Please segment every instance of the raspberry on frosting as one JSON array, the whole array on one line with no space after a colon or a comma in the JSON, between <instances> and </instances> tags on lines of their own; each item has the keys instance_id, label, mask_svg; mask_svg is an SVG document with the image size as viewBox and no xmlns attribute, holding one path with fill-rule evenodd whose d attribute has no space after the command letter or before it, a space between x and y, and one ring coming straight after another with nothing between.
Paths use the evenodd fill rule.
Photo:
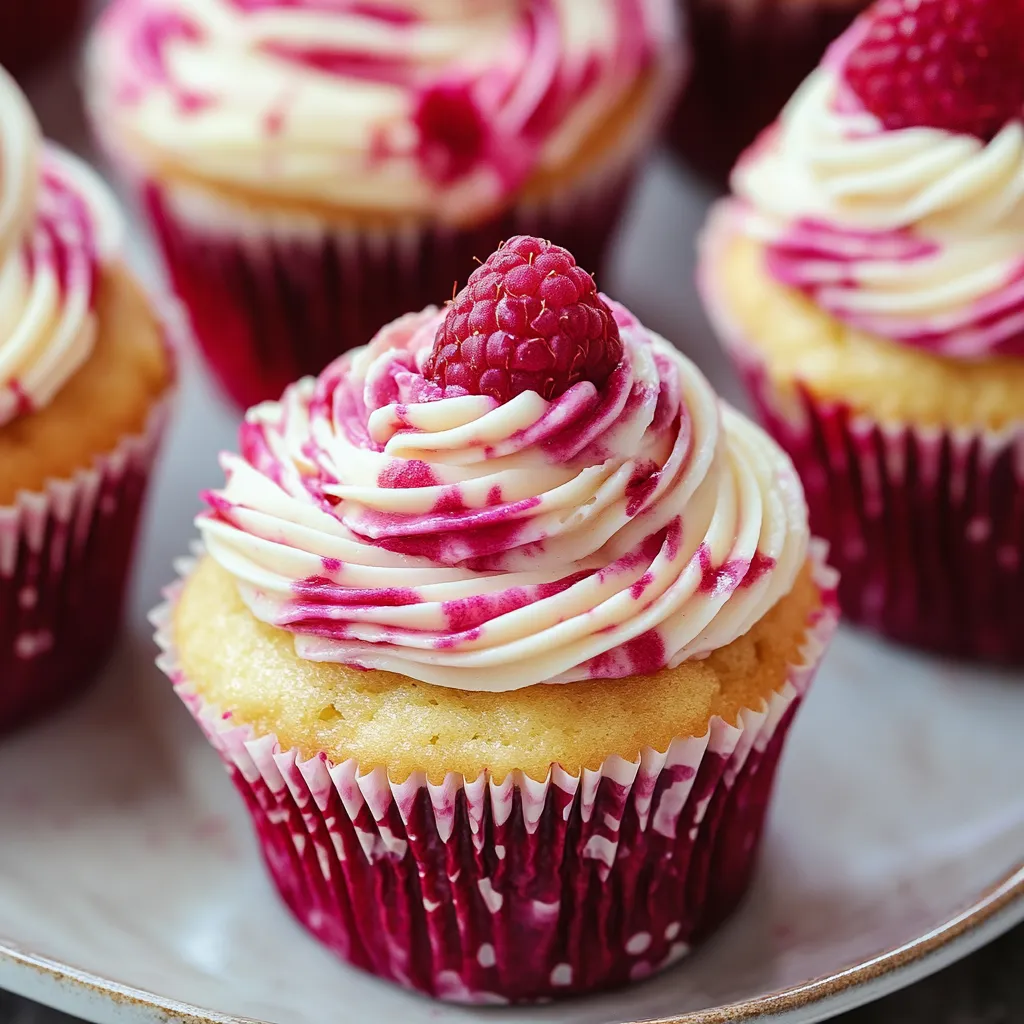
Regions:
<instances>
[{"instance_id":1,"label":"raspberry on frosting","mask_svg":"<svg viewBox=\"0 0 1024 1024\"><path fill-rule=\"evenodd\" d=\"M609 307L599 295L593 279L564 248L531 236L517 236L506 242L471 275L466 286L450 304L425 367L425 376L441 387L465 393L490 396L502 403L521 393L533 391L550 401L581 381L589 381L600 389L622 360L623 349L618 327Z\"/></svg>"},{"instance_id":2,"label":"raspberry on frosting","mask_svg":"<svg viewBox=\"0 0 1024 1024\"><path fill-rule=\"evenodd\" d=\"M1024 0L879 0L852 31L861 37L846 59L844 77L858 98L889 129L926 127L973 135L987 142L1009 121L1024 117Z\"/></svg>"}]
</instances>

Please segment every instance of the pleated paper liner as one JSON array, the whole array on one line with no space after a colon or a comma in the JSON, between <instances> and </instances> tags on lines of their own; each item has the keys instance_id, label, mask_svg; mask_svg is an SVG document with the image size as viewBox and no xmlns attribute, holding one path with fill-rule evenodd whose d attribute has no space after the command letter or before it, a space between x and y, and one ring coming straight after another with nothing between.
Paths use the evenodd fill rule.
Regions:
<instances>
[{"instance_id":1,"label":"pleated paper liner","mask_svg":"<svg viewBox=\"0 0 1024 1024\"><path fill-rule=\"evenodd\" d=\"M716 287L714 254L730 232L727 213L713 219L706 241L700 281L705 305L754 402L762 422L793 459L805 489L813 532L830 542L830 560L840 573L839 598L846 617L897 641L949 656L1013 664L1024 663L1024 422L1000 431L878 422L838 401L819 399L797 381L784 391L773 382L758 348L731 316Z\"/></svg>"},{"instance_id":2,"label":"pleated paper liner","mask_svg":"<svg viewBox=\"0 0 1024 1024\"><path fill-rule=\"evenodd\" d=\"M344 351L369 342L380 328L403 314L451 299L456 281L463 285L473 269L505 239L519 233L547 237L568 248L588 271L598 271L631 189L633 166L615 168L537 203L521 206L469 228L447 228L409 221L404 227L371 229L354 223L330 226L233 208L180 188L172 192L152 181L144 188L145 203L158 237L173 285L187 308L198 344L224 392L242 408L280 396L286 386L300 377L318 373Z\"/></svg>"},{"instance_id":3,"label":"pleated paper liner","mask_svg":"<svg viewBox=\"0 0 1024 1024\"><path fill-rule=\"evenodd\" d=\"M127 579L150 474L169 411L169 398L155 404L143 433L123 439L113 451L97 457L92 466L67 479L51 481L42 492L22 492L13 505L0 507L0 733L22 724L83 691L111 653L120 626Z\"/></svg>"},{"instance_id":4,"label":"pleated paper liner","mask_svg":"<svg viewBox=\"0 0 1024 1024\"><path fill-rule=\"evenodd\" d=\"M437 786L418 773L393 782L383 767L365 772L353 759L334 765L323 754L305 761L296 751L283 749L275 737L233 722L230 710L210 706L196 693L178 664L171 634L172 611L184 584L180 579L153 617L162 654L161 666L221 757L251 813L267 865L285 901L302 924L346 961L405 987L442 999L470 1003L531 1002L613 987L646 977L679 960L735 908L751 877L779 756L791 723L836 625L835 578L815 549L815 566L824 604L809 625L801 663L791 666L788 680L764 707L743 710L734 726L716 717L702 737L679 737L663 752L647 748L635 762L611 756L599 768L572 775L554 764L543 781L515 772L503 780L450 774Z\"/></svg>"},{"instance_id":5,"label":"pleated paper liner","mask_svg":"<svg viewBox=\"0 0 1024 1024\"><path fill-rule=\"evenodd\" d=\"M693 74L666 132L672 148L698 172L722 189L738 157L777 116L803 79L815 68L829 43L839 36L868 3L864 0L700 0L678 0L689 19L694 55Z\"/></svg>"}]
</instances>

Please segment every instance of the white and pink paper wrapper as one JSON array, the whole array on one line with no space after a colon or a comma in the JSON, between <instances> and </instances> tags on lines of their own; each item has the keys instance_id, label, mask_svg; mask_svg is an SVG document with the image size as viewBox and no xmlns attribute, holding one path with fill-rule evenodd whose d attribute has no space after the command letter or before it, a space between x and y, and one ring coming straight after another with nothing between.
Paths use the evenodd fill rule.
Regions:
<instances>
[{"instance_id":1,"label":"white and pink paper wrapper","mask_svg":"<svg viewBox=\"0 0 1024 1024\"><path fill-rule=\"evenodd\" d=\"M715 218L704 241L700 282L705 307L747 387L763 424L792 458L805 488L812 531L830 542L830 560L840 573L839 595L843 613L851 620L900 642L950 656L1014 664L1024 663L1024 422L1000 431L880 423L839 401L819 399L797 381L785 393L772 380L757 346L730 315L716 282L716 256L729 235L728 217Z\"/></svg>"},{"instance_id":2,"label":"white and pink paper wrapper","mask_svg":"<svg viewBox=\"0 0 1024 1024\"><path fill-rule=\"evenodd\" d=\"M418 773L393 782L383 766L364 771L353 759L334 764L323 754L307 759L205 702L180 669L171 634L173 610L184 582L169 589L169 601L153 614L163 669L221 757L250 811L269 871L291 911L314 935L348 962L403 986L441 999L470 1003L531 1002L613 987L645 977L679 960L734 909L750 881L778 761L786 735L836 625L835 577L816 548L815 563L824 603L808 627L802 664L792 666L788 680L764 708L743 710L735 726L715 717L703 737L675 739L664 752L646 748L635 762L611 756L599 768L574 775L553 764L547 778L538 782L516 771L500 782L485 772L473 780L452 772L437 786ZM186 577L193 562L179 567Z\"/></svg>"},{"instance_id":3,"label":"white and pink paper wrapper","mask_svg":"<svg viewBox=\"0 0 1024 1024\"><path fill-rule=\"evenodd\" d=\"M331 227L285 215L247 213L181 188L170 191L152 181L142 186L144 202L159 241L174 288L188 310L196 340L221 387L241 407L279 398L287 385L306 375L316 374L344 351L369 342L381 327L409 311L444 302L501 241L517 234L535 234L567 247L587 270L599 270L630 191L635 166L617 165L538 205L521 205L479 225L457 229L431 228L412 222L401 228Z\"/></svg>"},{"instance_id":4,"label":"white and pink paper wrapper","mask_svg":"<svg viewBox=\"0 0 1024 1024\"><path fill-rule=\"evenodd\" d=\"M85 690L111 653L120 626L127 579L148 482L170 406L165 399L156 405L142 434L124 439L112 452L96 458L92 467L78 472L74 477L50 482L43 492L22 492L13 505L0 507L0 733L20 725Z\"/></svg>"}]
</instances>

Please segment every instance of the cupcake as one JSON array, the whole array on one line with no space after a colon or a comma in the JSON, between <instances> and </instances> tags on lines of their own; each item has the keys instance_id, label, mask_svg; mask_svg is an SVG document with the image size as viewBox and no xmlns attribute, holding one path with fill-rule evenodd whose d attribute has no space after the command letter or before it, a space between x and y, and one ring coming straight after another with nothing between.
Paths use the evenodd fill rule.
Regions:
<instances>
[{"instance_id":1,"label":"cupcake","mask_svg":"<svg viewBox=\"0 0 1024 1024\"><path fill-rule=\"evenodd\" d=\"M29 105L9 76L0 70L0 732L14 726L83 688L110 652L117 630L134 535L172 374L162 332L143 293L121 260L121 223L111 197L93 173L68 154L44 144Z\"/></svg>"},{"instance_id":2,"label":"cupcake","mask_svg":"<svg viewBox=\"0 0 1024 1024\"><path fill-rule=\"evenodd\" d=\"M188 308L197 340L225 391L242 406L278 396L299 376L318 372L343 351L368 342L381 324L453 292L454 281L502 240L524 229L558 237L591 269L601 262L638 165L655 137L679 82L680 44L671 0L394 0L336 5L308 2L237 3L232 0L115 0L92 40L88 91L95 123L115 160L141 189L176 290Z\"/></svg>"},{"instance_id":3,"label":"cupcake","mask_svg":"<svg viewBox=\"0 0 1024 1024\"><path fill-rule=\"evenodd\" d=\"M1014 662L1024 660L1024 290L1024 3L999 0L885 0L861 17L802 86L776 125L746 154L733 175L734 195L715 208L704 236L700 273L707 307L770 429L796 462L807 492L813 529L831 542L843 609L850 618L904 642L951 655Z\"/></svg>"},{"instance_id":4,"label":"cupcake","mask_svg":"<svg viewBox=\"0 0 1024 1024\"><path fill-rule=\"evenodd\" d=\"M84 0L4 0L0 5L0 63L13 73L19 75L35 67L42 61L58 52L73 39L83 12Z\"/></svg>"},{"instance_id":5,"label":"cupcake","mask_svg":"<svg viewBox=\"0 0 1024 1024\"><path fill-rule=\"evenodd\" d=\"M694 57L689 86L672 116L668 131L669 143L688 164L719 187L724 187L736 159L775 118L800 82L814 69L826 48L866 5L865 0L678 0L688 16Z\"/></svg>"},{"instance_id":6,"label":"cupcake","mask_svg":"<svg viewBox=\"0 0 1024 1024\"><path fill-rule=\"evenodd\" d=\"M675 963L734 908L748 884L781 747L836 621L832 578L809 539L804 497L790 461L760 429L721 403L694 365L597 290L566 250L534 238L517 236L489 258L445 311L431 307L387 325L373 340L247 414L238 453L222 457L227 480L198 521L205 545L155 616L165 671L225 762L252 815L270 872L297 919L346 961L422 993L463 1002L528 1002L620 985Z\"/></svg>"}]
</instances>

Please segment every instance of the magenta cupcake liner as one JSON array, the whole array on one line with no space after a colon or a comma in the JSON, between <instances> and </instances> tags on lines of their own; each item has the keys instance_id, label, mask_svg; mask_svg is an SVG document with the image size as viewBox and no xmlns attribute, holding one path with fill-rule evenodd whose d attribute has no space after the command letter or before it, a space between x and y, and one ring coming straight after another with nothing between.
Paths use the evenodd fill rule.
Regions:
<instances>
[{"instance_id":1,"label":"magenta cupcake liner","mask_svg":"<svg viewBox=\"0 0 1024 1024\"><path fill-rule=\"evenodd\" d=\"M702 257L701 288L707 310L744 381L765 426L790 455L803 481L813 531L831 543L830 560L840 573L839 598L845 616L897 641L946 655L1008 663L1024 663L1024 424L1017 424L1001 432L879 423L838 401L819 399L797 381L785 392L772 381L758 349L729 314L716 290L713 268L716 246L729 230L727 208L714 217Z\"/></svg>"},{"instance_id":2,"label":"magenta cupcake liner","mask_svg":"<svg viewBox=\"0 0 1024 1024\"><path fill-rule=\"evenodd\" d=\"M0 5L0 64L15 74L22 74L67 45L75 35L83 14L84 0L1 0Z\"/></svg>"},{"instance_id":3,"label":"magenta cupcake liner","mask_svg":"<svg viewBox=\"0 0 1024 1024\"><path fill-rule=\"evenodd\" d=\"M173 286L188 310L196 339L221 387L240 407L279 397L286 386L301 376L318 373L343 351L368 342L383 325L408 312L451 298L454 283L461 281L507 237L525 232L550 238L570 249L586 269L598 270L627 198L634 172L618 167L614 174L601 176L547 203L520 207L475 227L462 229L426 228L413 222L401 229L328 228L290 218L251 215L184 192L171 193L151 181L144 189L145 202L160 241Z\"/></svg>"},{"instance_id":4,"label":"magenta cupcake liner","mask_svg":"<svg viewBox=\"0 0 1024 1024\"><path fill-rule=\"evenodd\" d=\"M804 78L815 68L829 43L843 32L869 0L846 0L842 3L782 0L678 0L688 13L694 58L690 82L668 126L668 140L673 149L697 171L723 189L739 154L773 121Z\"/></svg>"},{"instance_id":5,"label":"magenta cupcake liner","mask_svg":"<svg viewBox=\"0 0 1024 1024\"><path fill-rule=\"evenodd\" d=\"M542 782L516 772L500 782L485 773L474 779L451 773L437 786L418 773L394 783L383 767L364 772L353 759L334 765L323 754L307 760L269 736L232 722L230 712L210 706L195 692L177 663L169 628L181 581L154 615L163 669L221 757L248 807L270 872L292 913L321 941L353 965L430 996L465 1003L530 1002L612 987L648 976L679 960L732 911L748 886L783 741L835 626L834 576L815 547L815 563L824 603L809 626L801 665L793 665L786 685L760 710L743 710L735 726L715 717L704 737L675 739L663 753L647 747L634 763L612 756L597 769L571 775L555 764Z\"/></svg>"},{"instance_id":6,"label":"magenta cupcake liner","mask_svg":"<svg viewBox=\"0 0 1024 1024\"><path fill-rule=\"evenodd\" d=\"M167 415L167 401L155 406L143 434L124 439L115 450L96 459L93 466L70 478L50 482L43 492L22 492L14 505L0 507L0 733L24 723L84 690L110 654L118 632L131 557L150 472Z\"/></svg>"}]
</instances>

